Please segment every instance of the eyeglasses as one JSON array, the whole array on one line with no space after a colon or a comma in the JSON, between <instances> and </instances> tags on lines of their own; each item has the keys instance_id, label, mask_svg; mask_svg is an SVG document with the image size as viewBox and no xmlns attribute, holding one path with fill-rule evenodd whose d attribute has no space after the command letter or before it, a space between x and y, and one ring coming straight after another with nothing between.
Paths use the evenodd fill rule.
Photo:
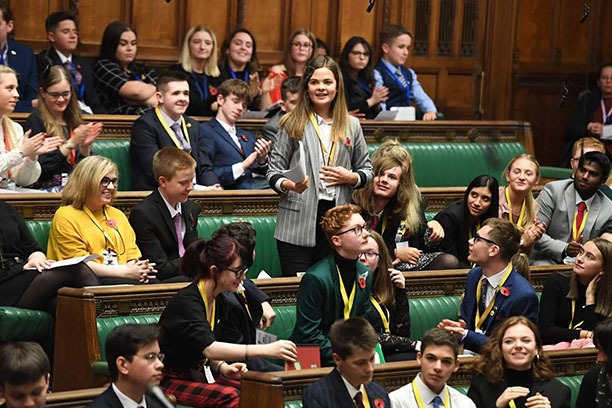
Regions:
<instances>
[{"instance_id":1,"label":"eyeglasses","mask_svg":"<svg viewBox=\"0 0 612 408\"><path fill-rule=\"evenodd\" d=\"M70 98L71 94L71 91L59 92L52 92L44 91L53 99L58 99L61 97L65 99L66 99Z\"/></svg>"},{"instance_id":2,"label":"eyeglasses","mask_svg":"<svg viewBox=\"0 0 612 408\"><path fill-rule=\"evenodd\" d=\"M372 251L368 251L370 252L364 252L360 254L360 257L363 257L368 260L373 260L380 256L380 254Z\"/></svg>"},{"instance_id":3,"label":"eyeglasses","mask_svg":"<svg viewBox=\"0 0 612 408\"><path fill-rule=\"evenodd\" d=\"M612 77L608 76L601 76L600 79L601 82L612 82Z\"/></svg>"},{"instance_id":4,"label":"eyeglasses","mask_svg":"<svg viewBox=\"0 0 612 408\"><path fill-rule=\"evenodd\" d=\"M293 42L291 47L298 48L308 49L312 47L312 45L311 43L307 43Z\"/></svg>"},{"instance_id":5,"label":"eyeglasses","mask_svg":"<svg viewBox=\"0 0 612 408\"><path fill-rule=\"evenodd\" d=\"M371 55L370 54L369 52L351 51L350 50L350 54L356 57L360 57L367 58Z\"/></svg>"},{"instance_id":6,"label":"eyeglasses","mask_svg":"<svg viewBox=\"0 0 612 408\"><path fill-rule=\"evenodd\" d=\"M118 178L115 178L103 177L100 182L100 184L104 187L108 187L111 183L116 187L118 182Z\"/></svg>"},{"instance_id":7,"label":"eyeglasses","mask_svg":"<svg viewBox=\"0 0 612 408\"><path fill-rule=\"evenodd\" d=\"M152 353L148 353L143 356L135 355L137 357L147 360L148 364L153 364L157 358L160 362L163 362L165 358L165 354L164 353L160 353L150 352Z\"/></svg>"},{"instance_id":8,"label":"eyeglasses","mask_svg":"<svg viewBox=\"0 0 612 408\"><path fill-rule=\"evenodd\" d=\"M243 267L235 269L228 267L227 267L224 269L232 272L235 273L237 278L239 279L248 272L248 267L244 267L243 265Z\"/></svg>"},{"instance_id":9,"label":"eyeglasses","mask_svg":"<svg viewBox=\"0 0 612 408\"><path fill-rule=\"evenodd\" d=\"M490 244L499 246L496 242L491 240L487 238L485 238L476 233L473 236L474 243L478 242L479 241L483 241Z\"/></svg>"},{"instance_id":10,"label":"eyeglasses","mask_svg":"<svg viewBox=\"0 0 612 408\"><path fill-rule=\"evenodd\" d=\"M363 226L356 226L354 227L339 233L335 234L337 236L345 234L352 231L357 236L361 236L364 230L369 232L369 228L365 225L361 225Z\"/></svg>"}]
</instances>

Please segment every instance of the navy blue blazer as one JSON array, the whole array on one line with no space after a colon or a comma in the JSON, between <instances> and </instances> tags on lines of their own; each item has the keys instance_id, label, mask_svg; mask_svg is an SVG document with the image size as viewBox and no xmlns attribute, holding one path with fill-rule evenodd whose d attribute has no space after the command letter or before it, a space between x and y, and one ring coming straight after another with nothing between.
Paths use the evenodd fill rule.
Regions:
<instances>
[{"instance_id":1,"label":"navy blue blazer","mask_svg":"<svg viewBox=\"0 0 612 408\"><path fill-rule=\"evenodd\" d=\"M31 112L32 108L32 100L37 98L38 90L38 78L36 62L33 51L30 47L18 43L12 39L7 39L8 51L7 55L8 65L16 71L18 75L18 84L19 100L16 105L15 112Z\"/></svg>"},{"instance_id":2,"label":"navy blue blazer","mask_svg":"<svg viewBox=\"0 0 612 408\"><path fill-rule=\"evenodd\" d=\"M114 391L111 385L99 396L86 406L88 408L124 408ZM164 408L163 406L153 399L146 395L145 397L147 408Z\"/></svg>"},{"instance_id":3,"label":"navy blue blazer","mask_svg":"<svg viewBox=\"0 0 612 408\"><path fill-rule=\"evenodd\" d=\"M303 408L327 408L331 407L340 408L355 408L355 403L351 398L338 370L335 367L330 374L325 376L310 386L304 389L302 399ZM383 387L373 382L365 384L366 393L371 407L388 408L392 406L387 392ZM382 406L380 402L384 403Z\"/></svg>"},{"instance_id":4,"label":"navy blue blazer","mask_svg":"<svg viewBox=\"0 0 612 408\"><path fill-rule=\"evenodd\" d=\"M267 170L267 165L259 165L257 162L244 172L244 174L235 181L232 172L232 165L244 161L246 157L255 151L255 147L256 137L251 133L241 129L236 129L242 152L238 147L228 133L217 119L213 118L209 122L205 122L200 125L201 146L210 158L217 176L225 189L250 189L253 181L253 173L265 175Z\"/></svg>"},{"instance_id":5,"label":"navy blue blazer","mask_svg":"<svg viewBox=\"0 0 612 408\"><path fill-rule=\"evenodd\" d=\"M157 182L154 178L152 168L152 162L154 154L163 147L175 145L157 116L153 108L144 114L135 121L131 131L130 154L132 165L132 190L152 190L157 188ZM208 156L200 147L201 139L199 133L200 127L198 122L184 115L186 123L191 150L190 154L197 162L196 173L197 184L209 186L219 183Z\"/></svg>"},{"instance_id":6,"label":"navy blue blazer","mask_svg":"<svg viewBox=\"0 0 612 408\"><path fill-rule=\"evenodd\" d=\"M493 309L480 328L485 334L475 332L476 298L476 291L478 283L482 276L482 267L476 267L469 272L466 281L465 293L461 305L459 319L465 321L468 333L464 341L464 347L475 352L480 352L481 347L486 343L494 328L502 321L509 317L523 315L537 324L538 310L538 298L532 286L526 279L513 269L503 286L508 289L498 291Z\"/></svg>"}]
</instances>

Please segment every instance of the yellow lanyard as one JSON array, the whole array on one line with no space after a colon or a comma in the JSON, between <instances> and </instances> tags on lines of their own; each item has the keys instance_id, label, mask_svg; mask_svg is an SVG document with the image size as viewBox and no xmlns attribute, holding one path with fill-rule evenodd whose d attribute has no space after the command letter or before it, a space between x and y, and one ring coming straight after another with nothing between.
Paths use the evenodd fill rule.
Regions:
<instances>
[{"instance_id":1,"label":"yellow lanyard","mask_svg":"<svg viewBox=\"0 0 612 408\"><path fill-rule=\"evenodd\" d=\"M156 107L155 110L157 117L177 148L183 149L181 142L177 138L175 132L171 129L162 115L159 107ZM181 122L182 126L183 134L186 140L188 140L188 133L186 124L185 120L183 116L181 116Z\"/></svg>"},{"instance_id":2,"label":"yellow lanyard","mask_svg":"<svg viewBox=\"0 0 612 408\"><path fill-rule=\"evenodd\" d=\"M505 271L499 284L496 288L494 293L493 298L489 303L484 312L480 317L479 304L481 297L482 283L482 279L478 282L476 294L476 322L475 329L479 330L489 314L492 310L494 306L497 294L499 290L504 284L510 274L512 270L512 263L509 263Z\"/></svg>"},{"instance_id":3,"label":"yellow lanyard","mask_svg":"<svg viewBox=\"0 0 612 408\"><path fill-rule=\"evenodd\" d=\"M509 216L509 221L513 223L514 225L512 209L512 204L510 198L509 189L507 186L505 189L505 195L507 202L508 205L510 209ZM518 227L522 226L522 222L525 214L526 208L526 201L524 198L521 208L518 220L516 224Z\"/></svg>"},{"instance_id":4,"label":"yellow lanyard","mask_svg":"<svg viewBox=\"0 0 612 408\"><path fill-rule=\"evenodd\" d=\"M512 408L516 408L516 404L515 404L514 400L510 400L509 403L509 407Z\"/></svg>"},{"instance_id":5,"label":"yellow lanyard","mask_svg":"<svg viewBox=\"0 0 612 408\"><path fill-rule=\"evenodd\" d=\"M335 141L332 141L331 152L329 152L323 142L318 124L315 116L312 112L310 115L310 120L313 126L319 140L322 151L324 161L325 163L325 155L328 154L326 166L331 166L332 164L334 153L335 155L336 145L337 145Z\"/></svg>"},{"instance_id":6,"label":"yellow lanyard","mask_svg":"<svg viewBox=\"0 0 612 408\"><path fill-rule=\"evenodd\" d=\"M417 405L420 408L426 408L426 406L423 400L415 380L413 380L411 384ZM446 388L444 407L445 408L450 408L450 396L448 388Z\"/></svg>"},{"instance_id":7,"label":"yellow lanyard","mask_svg":"<svg viewBox=\"0 0 612 408\"><path fill-rule=\"evenodd\" d=\"M385 332L386 333L390 333L390 327L389 323L390 315L389 311L385 306L385 308L384 312L378 301L372 296L370 300L372 304L379 314L381 318Z\"/></svg>"},{"instance_id":8,"label":"yellow lanyard","mask_svg":"<svg viewBox=\"0 0 612 408\"><path fill-rule=\"evenodd\" d=\"M106 241L111 247L105 249L113 249L118 255L119 249L118 241L113 241L107 233L106 228L103 228L98 221L98 220L91 211L85 204L82 209L103 234ZM115 228L111 228L114 232L114 236L117 237L119 233ZM106 219L106 216L103 209L102 211ZM125 253L125 248L124 251Z\"/></svg>"},{"instance_id":9,"label":"yellow lanyard","mask_svg":"<svg viewBox=\"0 0 612 408\"><path fill-rule=\"evenodd\" d=\"M349 297L347 299L347 294L346 290L344 286L343 280L338 267L337 266L337 271L339 279L340 285L340 290L344 305L344 318L345 320L349 318L352 307L354 302L356 290L356 285L354 281L353 284L352 290Z\"/></svg>"},{"instance_id":10,"label":"yellow lanyard","mask_svg":"<svg viewBox=\"0 0 612 408\"><path fill-rule=\"evenodd\" d=\"M572 299L571 312L571 319L568 328L570 329L574 329L578 328L582 325L584 321L581 321L575 325L573 325L573 322L575 314L576 300L574 299Z\"/></svg>"},{"instance_id":11,"label":"yellow lanyard","mask_svg":"<svg viewBox=\"0 0 612 408\"><path fill-rule=\"evenodd\" d=\"M211 332L214 332L215 320L216 299L213 301L211 314L210 321L208 318L208 303L207 296L203 280L198 281L198 288L201 296L204 302L206 311L206 319L209 323L210 324Z\"/></svg>"},{"instance_id":12,"label":"yellow lanyard","mask_svg":"<svg viewBox=\"0 0 612 408\"><path fill-rule=\"evenodd\" d=\"M588 208L585 212L580 226L577 226L576 224L578 212L577 209L575 212L573 221L572 226L573 224L572 233L572 239L577 242L580 237L584 231L588 215Z\"/></svg>"},{"instance_id":13,"label":"yellow lanyard","mask_svg":"<svg viewBox=\"0 0 612 408\"><path fill-rule=\"evenodd\" d=\"M249 306L248 307L248 302L245 293L244 289L243 291L239 292L239 293L244 299L244 303L245 307L250 319L252 320L252 317Z\"/></svg>"}]
</instances>

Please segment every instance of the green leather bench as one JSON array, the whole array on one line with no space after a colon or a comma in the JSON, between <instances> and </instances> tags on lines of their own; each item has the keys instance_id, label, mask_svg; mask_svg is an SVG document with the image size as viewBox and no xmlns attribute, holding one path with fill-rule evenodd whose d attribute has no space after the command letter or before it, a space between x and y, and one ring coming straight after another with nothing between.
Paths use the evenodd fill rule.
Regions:
<instances>
[{"instance_id":1,"label":"green leather bench","mask_svg":"<svg viewBox=\"0 0 612 408\"><path fill-rule=\"evenodd\" d=\"M132 175L129 151L130 139L97 139L93 144L92 148L94 153L111 159L117 166L119 175L119 191L131 191L131 179Z\"/></svg>"}]
</instances>

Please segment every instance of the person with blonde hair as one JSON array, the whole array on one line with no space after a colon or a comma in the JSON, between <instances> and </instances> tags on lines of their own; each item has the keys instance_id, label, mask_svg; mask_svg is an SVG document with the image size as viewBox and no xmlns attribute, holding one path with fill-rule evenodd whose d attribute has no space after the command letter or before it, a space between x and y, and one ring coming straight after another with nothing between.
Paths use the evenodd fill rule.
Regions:
<instances>
[{"instance_id":1,"label":"person with blonde hair","mask_svg":"<svg viewBox=\"0 0 612 408\"><path fill-rule=\"evenodd\" d=\"M51 136L58 136L63 142L58 149L38 157L43 172L34 187L50 191L59 191L65 185L68 175L72 172L75 165L83 158L89 156L92 152L91 146L102 130L103 123L86 123L81 112L76 93L68 73L61 65L53 65L46 69L40 79L40 86L38 94L38 106L26 121L26 127L34 133L44 132Z\"/></svg>"},{"instance_id":2,"label":"person with blonde hair","mask_svg":"<svg viewBox=\"0 0 612 408\"><path fill-rule=\"evenodd\" d=\"M554 374L550 360L543 352L541 339L536 326L532 321L523 316L514 316L508 318L499 324L484 347L481 355L477 358L475 368L477 374L473 377L467 394L473 401L477 407L494 407L566 408L570 407L571 394L568 387L554 379Z\"/></svg>"},{"instance_id":3,"label":"person with blonde hair","mask_svg":"<svg viewBox=\"0 0 612 408\"><path fill-rule=\"evenodd\" d=\"M148 260L139 260L141 253L136 244L135 234L124 213L111 205L116 193L118 178L117 166L110 159L100 156L91 156L81 161L76 167L62 193L62 205L56 212L53 218L49 238L47 252L50 259L62 260L94 254L99 256L87 263L99 278L101 284L146 283L155 278L157 272Z\"/></svg>"},{"instance_id":4,"label":"person with blonde hair","mask_svg":"<svg viewBox=\"0 0 612 408\"><path fill-rule=\"evenodd\" d=\"M178 63L170 66L169 70L181 71L187 74L189 78L189 105L185 114L191 116L213 116L217 110L217 105L216 101L217 89L220 84L220 71L218 65L218 42L214 31L209 27L202 25L191 26L185 35Z\"/></svg>"},{"instance_id":5,"label":"person with blonde hair","mask_svg":"<svg viewBox=\"0 0 612 408\"><path fill-rule=\"evenodd\" d=\"M281 119L279 133L269 157L268 181L270 186L281 195L275 233L283 276L291 276L304 271L332 251L319 224L321 218L328 209L350 202L353 190L362 188L371 182L373 175L366 142L358 119L350 116L346 106L343 81L339 66L334 60L328 57L318 57L307 64L296 108ZM301 162L305 163L307 177L300 182L291 181L283 174L287 170L296 166Z\"/></svg>"},{"instance_id":6,"label":"person with blonde hair","mask_svg":"<svg viewBox=\"0 0 612 408\"><path fill-rule=\"evenodd\" d=\"M538 184L540 177L540 166L536 158L529 154L519 154L510 160L504 171L504 175L508 184L506 187L499 187L499 217L510 221L516 225L521 233L521 251L527 253L531 251L535 242L542 236L546 229L546 225L537 220L538 207L532 192L533 187Z\"/></svg>"}]
</instances>

